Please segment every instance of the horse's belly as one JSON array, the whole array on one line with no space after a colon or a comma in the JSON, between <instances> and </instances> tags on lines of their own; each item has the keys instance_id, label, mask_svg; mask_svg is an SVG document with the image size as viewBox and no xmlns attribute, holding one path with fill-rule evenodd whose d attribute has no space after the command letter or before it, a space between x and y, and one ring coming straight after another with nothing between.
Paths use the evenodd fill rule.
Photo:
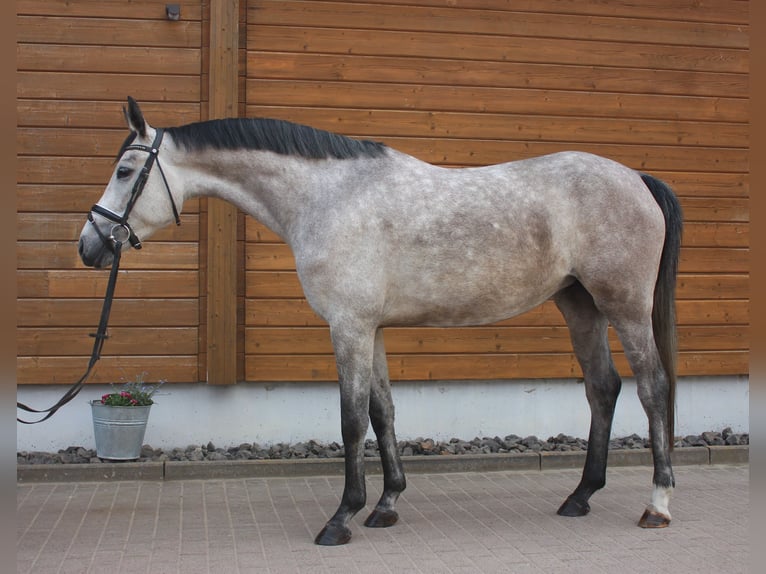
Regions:
<instances>
[{"instance_id":1,"label":"horse's belly","mask_svg":"<svg viewBox=\"0 0 766 574\"><path fill-rule=\"evenodd\" d=\"M571 276L550 277L544 281L531 282L524 286L509 284L503 286L495 285L477 285L470 289L458 281L430 289L420 284L421 289L416 290L405 288L388 291L382 324L388 325L415 326L463 326L489 324L519 315L541 304L572 281Z\"/></svg>"}]
</instances>

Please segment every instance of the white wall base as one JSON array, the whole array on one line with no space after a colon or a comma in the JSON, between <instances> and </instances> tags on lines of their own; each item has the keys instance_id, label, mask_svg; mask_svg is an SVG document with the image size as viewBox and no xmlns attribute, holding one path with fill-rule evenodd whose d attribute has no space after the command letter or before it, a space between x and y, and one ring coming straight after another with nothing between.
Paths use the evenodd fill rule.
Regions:
<instances>
[{"instance_id":1,"label":"white wall base","mask_svg":"<svg viewBox=\"0 0 766 574\"><path fill-rule=\"evenodd\" d=\"M224 387L195 384L165 384L155 398L144 442L158 448L167 449L212 441L218 447L235 446L245 442L256 442L265 445L315 440L341 442L338 383L245 383ZM572 380L503 380L497 381L397 382L393 384L397 438L403 440L421 437L445 440L455 437L468 440L478 436L534 435L543 438L562 433L587 439L589 428L589 410L582 385ZM749 377L688 377L678 380L675 435L698 434L705 431L719 431L728 426L738 433L749 432ZM89 401L112 389L107 385L87 385L73 401L61 409L50 419L38 425L17 424L17 450L53 452L71 446L95 447ZM637 397L634 379L626 379L617 405L612 437L622 437L633 433L648 436L646 418ZM58 386L19 386L18 400L34 408L46 408L58 400L66 389ZM18 410L22 418L33 418Z\"/></svg>"}]
</instances>

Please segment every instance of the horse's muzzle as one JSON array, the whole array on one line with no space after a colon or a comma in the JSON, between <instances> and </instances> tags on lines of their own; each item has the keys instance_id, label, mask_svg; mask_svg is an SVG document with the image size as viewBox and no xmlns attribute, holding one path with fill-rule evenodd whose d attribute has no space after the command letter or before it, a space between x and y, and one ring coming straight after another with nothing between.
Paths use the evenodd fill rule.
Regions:
<instances>
[{"instance_id":1,"label":"horse's muzzle","mask_svg":"<svg viewBox=\"0 0 766 574\"><path fill-rule=\"evenodd\" d=\"M113 255L100 240L88 242L85 237L80 237L78 244L78 251L83 264L88 267L103 268L110 266L113 260Z\"/></svg>"}]
</instances>

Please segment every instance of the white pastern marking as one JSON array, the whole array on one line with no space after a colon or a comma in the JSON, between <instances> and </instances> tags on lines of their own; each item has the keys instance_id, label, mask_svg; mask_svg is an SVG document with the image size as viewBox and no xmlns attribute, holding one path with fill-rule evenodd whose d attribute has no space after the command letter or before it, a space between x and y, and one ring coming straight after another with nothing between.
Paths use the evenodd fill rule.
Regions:
<instances>
[{"instance_id":1,"label":"white pastern marking","mask_svg":"<svg viewBox=\"0 0 766 574\"><path fill-rule=\"evenodd\" d=\"M669 505L670 498L672 491L672 487L664 487L654 486L651 503L648 508L652 511L660 513L670 518Z\"/></svg>"}]
</instances>

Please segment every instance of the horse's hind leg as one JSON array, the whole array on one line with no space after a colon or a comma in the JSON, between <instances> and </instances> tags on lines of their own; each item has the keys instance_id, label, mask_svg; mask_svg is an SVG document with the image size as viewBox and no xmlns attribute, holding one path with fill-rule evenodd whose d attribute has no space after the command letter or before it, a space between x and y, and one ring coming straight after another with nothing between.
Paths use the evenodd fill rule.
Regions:
<instances>
[{"instance_id":1,"label":"horse's hind leg","mask_svg":"<svg viewBox=\"0 0 766 574\"><path fill-rule=\"evenodd\" d=\"M574 351L583 371L587 399L591 410L591 422L587 454L581 481L573 492L558 509L558 514L565 516L584 516L590 509L588 501L592 494L605 485L609 440L615 407L621 386L621 380L614 366L608 344L607 321L604 315L597 309L591 296L580 283L576 283L555 295L555 301L565 318L569 328Z\"/></svg>"},{"instance_id":2,"label":"horse's hind leg","mask_svg":"<svg viewBox=\"0 0 766 574\"><path fill-rule=\"evenodd\" d=\"M370 400L370 419L378 440L384 477L384 491L377 505L364 524L369 527L390 527L398 521L398 515L394 508L399 495L406 488L406 480L399 455L394 426L394 408L391 392L383 338L383 330L379 328L376 333L373 363L373 377Z\"/></svg>"},{"instance_id":3,"label":"horse's hind leg","mask_svg":"<svg viewBox=\"0 0 766 574\"><path fill-rule=\"evenodd\" d=\"M668 429L668 415L673 406L670 400L670 383L658 353L652 327L651 318L642 320L620 319L612 321L624 347L627 359L636 378L639 397L648 419L652 453L654 466L652 499L639 522L639 526L646 528L661 528L669 525L671 518L668 506L670 497L675 484L670 457L671 444Z\"/></svg>"}]
</instances>

